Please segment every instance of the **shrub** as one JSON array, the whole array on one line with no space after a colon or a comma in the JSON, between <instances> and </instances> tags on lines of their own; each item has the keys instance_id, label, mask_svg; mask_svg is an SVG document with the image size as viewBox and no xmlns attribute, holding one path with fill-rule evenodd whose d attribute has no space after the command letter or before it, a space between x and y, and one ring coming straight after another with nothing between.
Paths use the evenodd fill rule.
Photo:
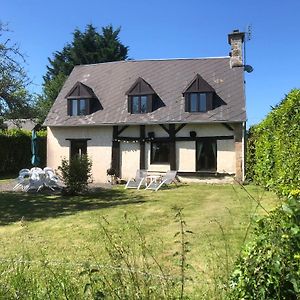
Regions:
<instances>
[{"instance_id":1,"label":"shrub","mask_svg":"<svg viewBox=\"0 0 300 300\"><path fill-rule=\"evenodd\" d=\"M66 186L65 191L67 195L73 195L81 193L87 190L88 186L88 183L92 182L92 173L91 175L92 162L87 155L81 155L83 156L75 155L69 162L67 159L63 159L61 164L58 168L61 172L62 178Z\"/></svg>"},{"instance_id":2,"label":"shrub","mask_svg":"<svg viewBox=\"0 0 300 300\"><path fill-rule=\"evenodd\" d=\"M278 106L274 108L262 122L249 130L248 140L247 161L247 178L262 186L275 191L283 195L288 195L290 191L295 189L299 186L300 176L300 158L300 90L292 90Z\"/></svg>"},{"instance_id":3,"label":"shrub","mask_svg":"<svg viewBox=\"0 0 300 300\"><path fill-rule=\"evenodd\" d=\"M300 298L300 207L299 203L300 193L296 192L290 194L290 198L278 208L266 217L258 221L253 242L247 246L238 261L235 270L231 279L231 285L232 289L231 294L231 299L284 299L291 300Z\"/></svg>"}]
</instances>

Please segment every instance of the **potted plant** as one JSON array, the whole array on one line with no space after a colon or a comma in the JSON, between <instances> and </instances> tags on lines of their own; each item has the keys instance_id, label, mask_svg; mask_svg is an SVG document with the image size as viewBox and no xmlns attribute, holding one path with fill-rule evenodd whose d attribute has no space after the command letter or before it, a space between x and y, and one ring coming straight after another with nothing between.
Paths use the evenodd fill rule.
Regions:
<instances>
[{"instance_id":1,"label":"potted plant","mask_svg":"<svg viewBox=\"0 0 300 300\"><path fill-rule=\"evenodd\" d=\"M107 169L107 176L110 176L110 180L107 180L112 184L116 184L117 182L117 177L116 172L114 168L111 168Z\"/></svg>"}]
</instances>

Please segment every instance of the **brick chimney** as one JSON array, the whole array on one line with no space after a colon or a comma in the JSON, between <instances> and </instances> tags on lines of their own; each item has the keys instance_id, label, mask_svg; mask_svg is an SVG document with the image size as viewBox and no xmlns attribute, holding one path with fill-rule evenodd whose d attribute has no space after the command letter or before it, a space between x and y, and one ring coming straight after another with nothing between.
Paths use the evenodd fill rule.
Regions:
<instances>
[{"instance_id":1,"label":"brick chimney","mask_svg":"<svg viewBox=\"0 0 300 300\"><path fill-rule=\"evenodd\" d=\"M245 33L243 32L239 32L239 30L233 30L233 32L228 35L228 42L231 46L230 59L230 66L231 68L236 67L242 67L243 65L243 51L242 46L244 41Z\"/></svg>"}]
</instances>

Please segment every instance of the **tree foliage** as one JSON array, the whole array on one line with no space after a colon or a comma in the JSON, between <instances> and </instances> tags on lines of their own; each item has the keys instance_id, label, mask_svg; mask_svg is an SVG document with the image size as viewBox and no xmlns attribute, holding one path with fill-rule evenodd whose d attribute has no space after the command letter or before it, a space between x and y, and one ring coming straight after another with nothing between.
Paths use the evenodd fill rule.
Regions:
<instances>
[{"instance_id":1,"label":"tree foliage","mask_svg":"<svg viewBox=\"0 0 300 300\"><path fill-rule=\"evenodd\" d=\"M71 72L74 66L82 64L88 64L99 63L123 60L127 59L128 47L121 43L119 39L120 28L114 29L112 25L107 26L102 28L102 32L100 34L93 25L89 24L83 32L77 29L73 32L73 41L65 46L61 51L57 51L53 54L53 58L48 58L49 64L47 67L47 71L44 77L43 94L38 100L38 106L39 114L41 119L45 118L49 109L58 95L67 77Z\"/></svg>"},{"instance_id":2,"label":"tree foliage","mask_svg":"<svg viewBox=\"0 0 300 300\"><path fill-rule=\"evenodd\" d=\"M7 27L0 22L0 117L17 118L24 118L31 117L33 112L31 102L31 96L26 88L30 82L23 66L25 62L24 57L16 43L13 43L9 37L7 37L8 31Z\"/></svg>"},{"instance_id":3,"label":"tree foliage","mask_svg":"<svg viewBox=\"0 0 300 300\"><path fill-rule=\"evenodd\" d=\"M300 121L300 90L295 89L290 92L280 104L275 107L261 123L255 126L250 129L248 141L247 178L267 188L272 189L284 195L288 195L290 191L299 187L300 177Z\"/></svg>"}]
</instances>

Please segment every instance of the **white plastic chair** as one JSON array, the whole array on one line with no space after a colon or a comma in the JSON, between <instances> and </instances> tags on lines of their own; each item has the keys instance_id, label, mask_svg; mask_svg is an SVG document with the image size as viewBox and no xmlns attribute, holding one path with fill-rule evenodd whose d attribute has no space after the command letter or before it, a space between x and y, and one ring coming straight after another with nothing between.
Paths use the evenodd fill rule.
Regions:
<instances>
[{"instance_id":1,"label":"white plastic chair","mask_svg":"<svg viewBox=\"0 0 300 300\"><path fill-rule=\"evenodd\" d=\"M30 172L30 170L28 169L22 169L19 171L19 175L17 179L18 183L14 186L13 190L15 190L19 188L20 187L22 187L23 190L25 190L29 184Z\"/></svg>"},{"instance_id":2,"label":"white plastic chair","mask_svg":"<svg viewBox=\"0 0 300 300\"><path fill-rule=\"evenodd\" d=\"M32 168L30 171L29 183L25 190L26 192L30 190L31 189L36 189L36 190L38 193L43 186L44 186L45 180L45 175L44 171L40 168L34 167L36 168Z\"/></svg>"},{"instance_id":3,"label":"white plastic chair","mask_svg":"<svg viewBox=\"0 0 300 300\"><path fill-rule=\"evenodd\" d=\"M37 167L34 167L30 169L30 173L31 172L43 173L43 170L41 168Z\"/></svg>"},{"instance_id":4,"label":"white plastic chair","mask_svg":"<svg viewBox=\"0 0 300 300\"><path fill-rule=\"evenodd\" d=\"M45 175L45 183L44 181L45 186L49 188L54 191L55 186L56 187L61 188L61 186L59 184L59 177L55 175L54 171L53 169L49 167L45 167L44 169Z\"/></svg>"}]
</instances>

